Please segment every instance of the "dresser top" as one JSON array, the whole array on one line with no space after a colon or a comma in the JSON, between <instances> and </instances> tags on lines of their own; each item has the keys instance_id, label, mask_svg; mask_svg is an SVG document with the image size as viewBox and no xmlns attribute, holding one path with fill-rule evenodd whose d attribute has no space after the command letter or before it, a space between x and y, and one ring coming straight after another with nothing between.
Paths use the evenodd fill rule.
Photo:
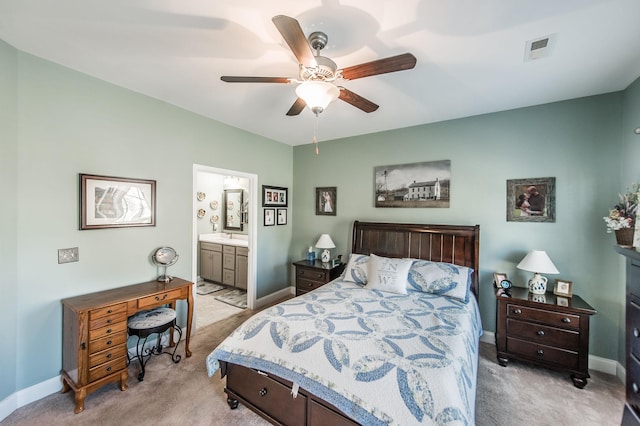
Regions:
<instances>
[{"instance_id":1,"label":"dresser top","mask_svg":"<svg viewBox=\"0 0 640 426\"><path fill-rule=\"evenodd\" d=\"M569 310L592 315L598 313L595 309L579 296L575 294L571 297L559 296L552 293L554 292L547 292L543 295L536 295L530 292L527 288L517 287L511 287L511 297L505 297L496 295L496 299L503 299L506 301L525 302L523 304L532 307L538 307L542 309L549 308L565 308Z\"/></svg>"}]
</instances>

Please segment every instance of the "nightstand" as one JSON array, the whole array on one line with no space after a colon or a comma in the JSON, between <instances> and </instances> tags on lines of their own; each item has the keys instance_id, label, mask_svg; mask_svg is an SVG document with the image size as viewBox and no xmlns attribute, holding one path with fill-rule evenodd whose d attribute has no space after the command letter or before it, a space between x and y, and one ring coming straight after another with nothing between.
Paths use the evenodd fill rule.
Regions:
<instances>
[{"instance_id":1,"label":"nightstand","mask_svg":"<svg viewBox=\"0 0 640 426\"><path fill-rule=\"evenodd\" d=\"M324 263L319 260L312 262L304 260L299 261L293 262L296 272L296 296L306 293L320 287L325 284L333 280L339 276L345 268L345 264L342 263L334 267L329 263Z\"/></svg>"},{"instance_id":2,"label":"nightstand","mask_svg":"<svg viewBox=\"0 0 640 426\"><path fill-rule=\"evenodd\" d=\"M511 288L511 297L496 296L497 305L496 326L496 337L497 357L499 364L506 367L510 359L515 359L562 371L567 371L576 387L583 388L590 376L588 371L589 329L590 316L598 312L579 296L574 294L571 298L557 296L550 292L543 295L534 295L525 288L515 288Z\"/></svg>"}]
</instances>

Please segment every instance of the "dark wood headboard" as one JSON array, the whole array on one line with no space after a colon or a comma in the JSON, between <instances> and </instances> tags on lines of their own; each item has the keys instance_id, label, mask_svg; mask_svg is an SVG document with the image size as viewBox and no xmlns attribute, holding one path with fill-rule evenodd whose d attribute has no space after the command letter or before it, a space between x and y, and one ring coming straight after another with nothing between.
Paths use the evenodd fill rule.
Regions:
<instances>
[{"instance_id":1,"label":"dark wood headboard","mask_svg":"<svg viewBox=\"0 0 640 426\"><path fill-rule=\"evenodd\" d=\"M360 254L374 254L385 257L422 259L437 262L444 262L474 268L473 279L471 289L477 299L479 290L479 226L414 224L365 222L355 221L353 228L352 252Z\"/></svg>"}]
</instances>

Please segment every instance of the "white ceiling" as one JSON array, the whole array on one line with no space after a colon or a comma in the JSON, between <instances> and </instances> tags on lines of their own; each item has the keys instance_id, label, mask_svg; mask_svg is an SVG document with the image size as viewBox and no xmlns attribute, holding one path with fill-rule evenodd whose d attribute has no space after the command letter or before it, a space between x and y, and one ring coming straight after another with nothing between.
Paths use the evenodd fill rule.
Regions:
<instances>
[{"instance_id":1,"label":"white ceiling","mask_svg":"<svg viewBox=\"0 0 640 426\"><path fill-rule=\"evenodd\" d=\"M349 0L300 1L296 0L187 0L0 0L0 38L18 49L202 115L290 145L311 143L315 116L307 109L295 118L284 115L296 98L294 85L227 83L220 81L220 75L297 77L297 62L270 19L281 14L297 18L306 34L318 29L327 33L330 41L322 54L333 59L340 68L408 52L417 56L415 69L344 82L346 88L380 105L378 111L367 114L338 99L320 115L317 138L321 141L621 90L640 76L640 0ZM557 38L550 57L524 62L526 40L555 34Z\"/></svg>"}]
</instances>

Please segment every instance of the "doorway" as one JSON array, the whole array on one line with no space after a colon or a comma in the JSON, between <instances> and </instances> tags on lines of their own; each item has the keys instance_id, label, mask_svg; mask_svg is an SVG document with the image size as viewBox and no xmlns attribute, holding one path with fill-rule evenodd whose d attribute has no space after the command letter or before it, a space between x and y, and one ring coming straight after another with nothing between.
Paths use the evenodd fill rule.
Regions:
<instances>
[{"instance_id":1,"label":"doorway","mask_svg":"<svg viewBox=\"0 0 640 426\"><path fill-rule=\"evenodd\" d=\"M246 309L253 309L256 302L256 271L257 223L258 218L257 207L258 192L257 183L257 175L238 171L193 164L193 203L192 264L192 281L197 284L193 287L194 297L194 330L200 327L238 313L245 310L218 300L224 298L224 294L240 292L231 285L222 284L218 294L204 291L203 281L200 269L200 240L204 234L214 237L231 237L231 241L237 242L233 238L246 241L246 299ZM242 226L237 222L231 227L227 222L226 211L226 195L231 192L238 192L238 188L242 188L243 193L242 208L242 217L232 220L241 220ZM207 280L206 284L214 284Z\"/></svg>"}]
</instances>

